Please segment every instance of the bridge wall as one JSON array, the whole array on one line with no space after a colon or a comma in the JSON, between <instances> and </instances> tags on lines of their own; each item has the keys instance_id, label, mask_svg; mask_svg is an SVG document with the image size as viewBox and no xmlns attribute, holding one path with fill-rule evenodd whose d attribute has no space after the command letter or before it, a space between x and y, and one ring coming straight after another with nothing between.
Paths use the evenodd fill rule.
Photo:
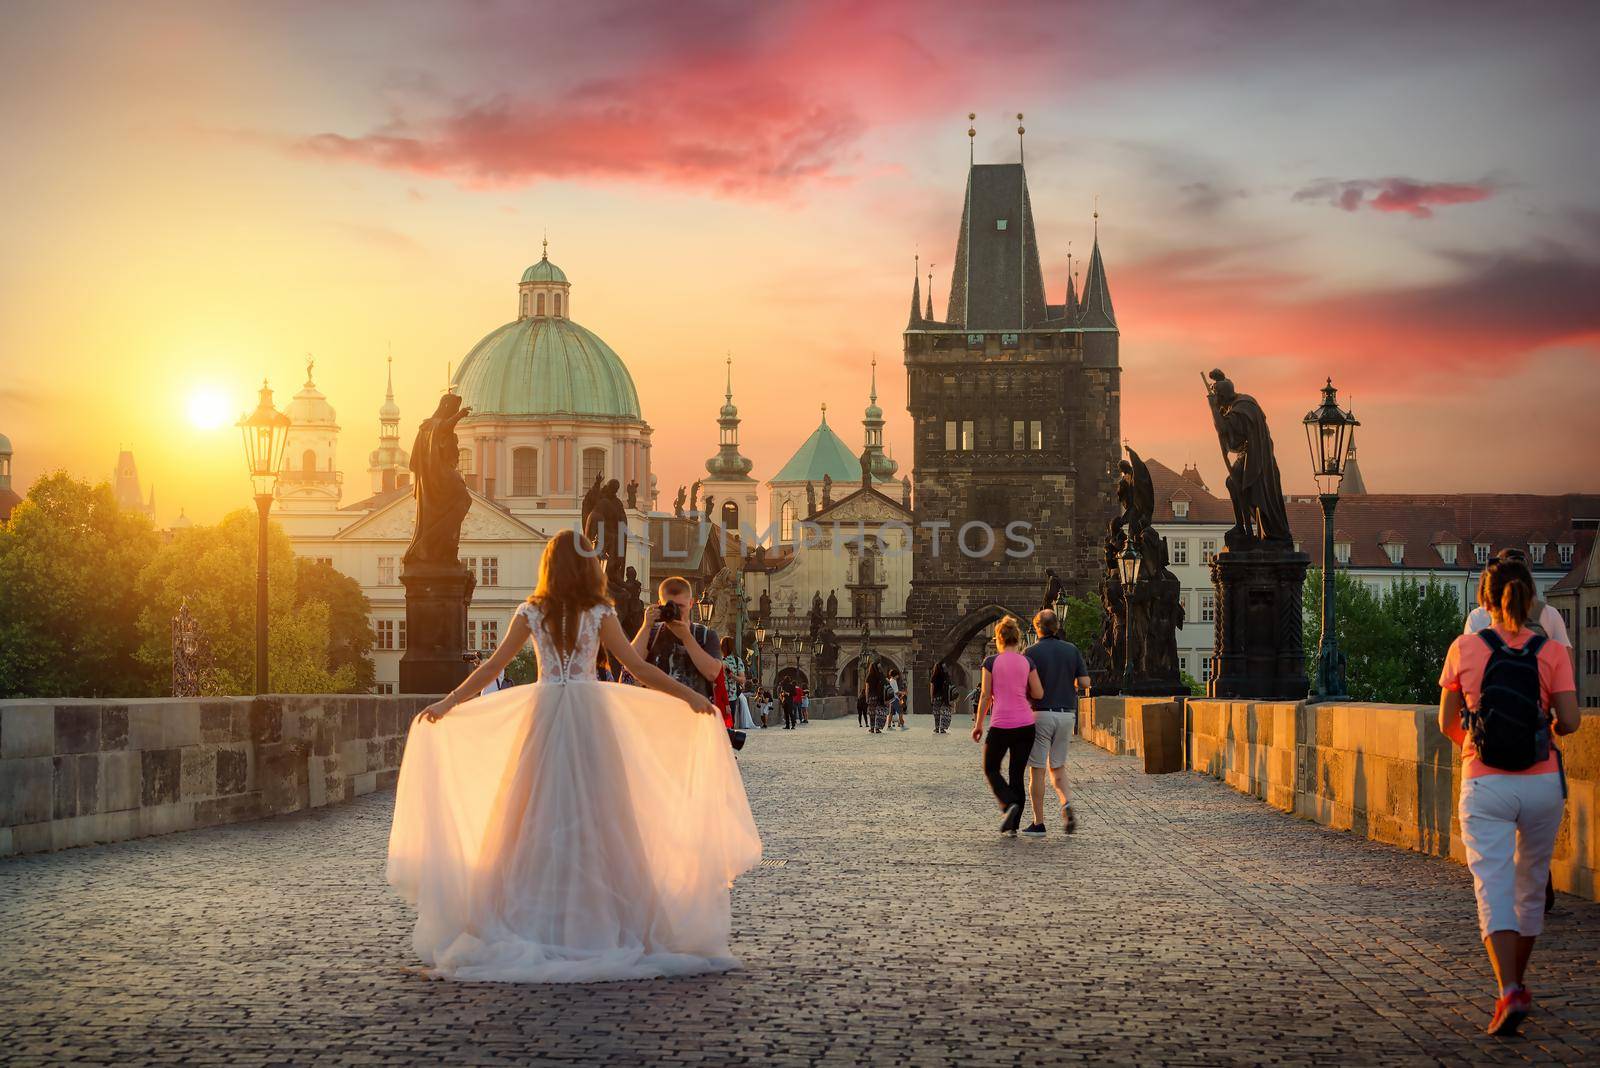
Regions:
<instances>
[{"instance_id":1,"label":"bridge wall","mask_svg":"<svg viewBox=\"0 0 1600 1068\"><path fill-rule=\"evenodd\" d=\"M1460 787L1459 754L1437 728L1437 707L1384 704L1226 701L1189 698L1184 706L1184 766L1303 818L1392 845L1465 862L1456 810ZM1557 888L1600 901L1600 829L1595 825L1600 794L1600 714L1588 713L1579 732L1561 739L1568 779L1569 805L1552 864ZM1133 725L1141 699L1093 698L1080 718L1084 739L1115 753L1139 753Z\"/></svg>"},{"instance_id":2,"label":"bridge wall","mask_svg":"<svg viewBox=\"0 0 1600 1068\"><path fill-rule=\"evenodd\" d=\"M123 700L21 700L0 702L0 856L124 840L319 807L394 784L410 720L431 698L416 696L273 695L259 698Z\"/></svg>"}]
</instances>

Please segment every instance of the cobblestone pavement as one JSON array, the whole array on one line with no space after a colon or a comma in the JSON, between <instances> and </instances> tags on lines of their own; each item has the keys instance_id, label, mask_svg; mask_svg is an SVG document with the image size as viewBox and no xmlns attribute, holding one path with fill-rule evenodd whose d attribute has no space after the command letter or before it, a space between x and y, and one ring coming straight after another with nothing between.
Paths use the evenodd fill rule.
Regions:
<instances>
[{"instance_id":1,"label":"cobblestone pavement","mask_svg":"<svg viewBox=\"0 0 1600 1068\"><path fill-rule=\"evenodd\" d=\"M966 735L933 736L923 718L912 732L872 736L843 721L757 733L741 758L769 862L739 882L734 905L741 973L680 980L567 988L433 983L409 975L409 913L381 881L392 794L295 817L0 862L0 1062L377 1063L735 1063L1032 1064L1086 1061L1146 1063L1600 1061L1600 905L1564 896L1534 960L1539 1012L1518 1041L1482 1037L1491 979L1474 931L1470 882L1464 869L1302 823L1198 776L1142 777L1132 761L1076 744L1072 758L1084 825L1075 837L1002 840Z\"/></svg>"}]
</instances>

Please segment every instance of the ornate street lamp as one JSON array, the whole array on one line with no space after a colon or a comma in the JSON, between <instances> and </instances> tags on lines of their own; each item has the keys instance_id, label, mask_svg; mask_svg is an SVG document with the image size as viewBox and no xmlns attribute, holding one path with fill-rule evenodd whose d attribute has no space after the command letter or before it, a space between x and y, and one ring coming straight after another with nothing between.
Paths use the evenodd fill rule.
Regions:
<instances>
[{"instance_id":1,"label":"ornate street lamp","mask_svg":"<svg viewBox=\"0 0 1600 1068\"><path fill-rule=\"evenodd\" d=\"M1131 635L1131 600L1133 588L1140 576L1142 560L1130 534L1125 536L1124 546L1117 558L1117 564L1124 595L1125 613L1123 627L1125 643L1124 657L1123 688L1125 694L1132 682Z\"/></svg>"},{"instance_id":2,"label":"ornate street lamp","mask_svg":"<svg viewBox=\"0 0 1600 1068\"><path fill-rule=\"evenodd\" d=\"M287 441L290 419L273 407L271 390L264 379L256 410L238 421L258 511L258 552L256 630L256 689L258 694L268 693L268 558L269 512Z\"/></svg>"},{"instance_id":3,"label":"ornate street lamp","mask_svg":"<svg viewBox=\"0 0 1600 1068\"><path fill-rule=\"evenodd\" d=\"M755 630L755 643L753 651L755 662L755 669L754 673L758 689L764 685L763 664L763 649L767 640L767 629L763 626L758 625Z\"/></svg>"},{"instance_id":4,"label":"ornate street lamp","mask_svg":"<svg viewBox=\"0 0 1600 1068\"><path fill-rule=\"evenodd\" d=\"M1351 430L1360 424L1350 412L1338 407L1336 389L1328 378L1323 389L1322 403L1303 419L1324 518L1321 639L1315 686L1311 695L1315 701L1346 696L1335 632L1334 535L1334 515L1347 455Z\"/></svg>"},{"instance_id":5,"label":"ornate street lamp","mask_svg":"<svg viewBox=\"0 0 1600 1068\"><path fill-rule=\"evenodd\" d=\"M702 592L702 597L697 601L701 622L709 626L713 621L715 613L715 602L707 590Z\"/></svg>"}]
</instances>

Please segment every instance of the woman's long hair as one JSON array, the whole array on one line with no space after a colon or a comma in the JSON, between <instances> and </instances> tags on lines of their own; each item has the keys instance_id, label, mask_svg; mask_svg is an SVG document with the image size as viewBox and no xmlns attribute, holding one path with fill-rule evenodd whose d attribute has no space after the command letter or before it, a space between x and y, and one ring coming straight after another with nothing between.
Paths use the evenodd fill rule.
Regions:
<instances>
[{"instance_id":1,"label":"woman's long hair","mask_svg":"<svg viewBox=\"0 0 1600 1068\"><path fill-rule=\"evenodd\" d=\"M1021 629L1019 621L1014 616L1005 616L994 626L994 635L998 647L1007 650L1015 650L1021 643Z\"/></svg>"},{"instance_id":2,"label":"woman's long hair","mask_svg":"<svg viewBox=\"0 0 1600 1068\"><path fill-rule=\"evenodd\" d=\"M882 699L884 675L878 662L873 661L866 672L863 685L863 691L870 701L877 702Z\"/></svg>"},{"instance_id":3,"label":"woman's long hair","mask_svg":"<svg viewBox=\"0 0 1600 1068\"><path fill-rule=\"evenodd\" d=\"M1486 603L1492 613L1498 611L1506 626L1519 630L1527 620L1536 597L1534 581L1526 564L1517 559L1498 559L1490 562L1484 572L1486 579Z\"/></svg>"},{"instance_id":4,"label":"woman's long hair","mask_svg":"<svg viewBox=\"0 0 1600 1068\"><path fill-rule=\"evenodd\" d=\"M544 626L556 649L568 654L576 644L578 621L582 613L597 604L610 604L601 562L586 536L570 529L560 531L548 542L542 557L537 586L528 599L540 607Z\"/></svg>"}]
</instances>

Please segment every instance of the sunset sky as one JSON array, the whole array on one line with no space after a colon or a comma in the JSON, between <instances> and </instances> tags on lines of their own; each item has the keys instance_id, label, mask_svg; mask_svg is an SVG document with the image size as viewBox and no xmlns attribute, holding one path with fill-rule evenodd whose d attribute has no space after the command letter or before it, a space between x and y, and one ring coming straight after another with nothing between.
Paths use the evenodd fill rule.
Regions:
<instances>
[{"instance_id":1,"label":"sunset sky","mask_svg":"<svg viewBox=\"0 0 1600 1068\"><path fill-rule=\"evenodd\" d=\"M249 503L237 433L196 427L186 413L196 393L218 393L234 415L266 374L284 404L301 383L306 352L340 417L347 502L361 497L391 350L407 440L443 386L447 365L515 313L515 283L548 231L551 257L572 278L572 316L607 340L630 366L655 437L656 467L666 499L715 452L724 354L732 351L745 452L768 478L814 427L818 403L854 446L874 352L893 455L910 468L900 349L915 252L934 264L936 307L943 310L967 164L966 113L977 112L979 162L1017 159L1016 112L1026 113L1026 159L1050 299L1062 300L1067 245L1086 255L1097 194L1102 248L1122 335L1124 431L1141 453L1221 479L1198 373L1219 365L1264 404L1277 436L1286 489L1311 488L1300 422L1327 374L1355 404L1364 474L1372 491L1599 491L1600 341L1600 8L1588 4L974 3L33 3L11 0L0 14L0 430L14 442L18 491L47 469L104 478L120 446L132 448L165 524L182 508L199 521Z\"/></svg>"}]
</instances>

